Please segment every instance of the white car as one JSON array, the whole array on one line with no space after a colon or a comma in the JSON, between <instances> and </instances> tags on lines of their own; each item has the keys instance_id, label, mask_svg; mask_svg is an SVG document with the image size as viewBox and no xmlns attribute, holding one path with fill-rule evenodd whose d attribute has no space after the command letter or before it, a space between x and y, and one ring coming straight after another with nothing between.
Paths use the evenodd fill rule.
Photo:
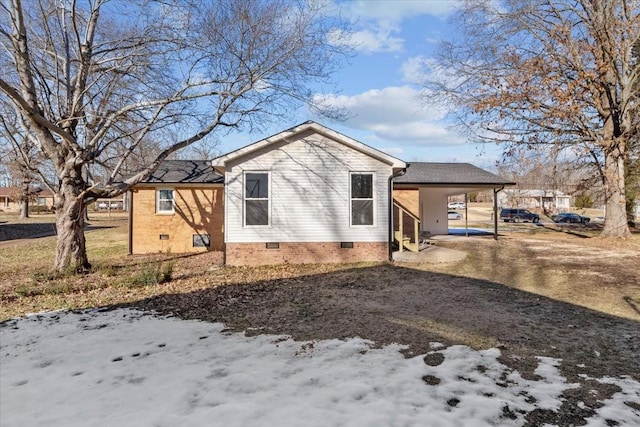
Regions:
<instances>
[{"instance_id":1,"label":"white car","mask_svg":"<svg viewBox=\"0 0 640 427\"><path fill-rule=\"evenodd\" d=\"M448 211L448 220L459 220L463 219L463 215L461 213L454 211Z\"/></svg>"},{"instance_id":2,"label":"white car","mask_svg":"<svg viewBox=\"0 0 640 427\"><path fill-rule=\"evenodd\" d=\"M448 209L464 209L466 206L464 202L452 202L448 203Z\"/></svg>"}]
</instances>

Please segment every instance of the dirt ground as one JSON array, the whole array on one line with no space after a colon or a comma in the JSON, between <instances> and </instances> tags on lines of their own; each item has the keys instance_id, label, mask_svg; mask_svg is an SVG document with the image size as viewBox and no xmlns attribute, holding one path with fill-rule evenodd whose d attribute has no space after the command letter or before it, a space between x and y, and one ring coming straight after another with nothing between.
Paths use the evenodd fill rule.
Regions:
<instances>
[{"instance_id":1,"label":"dirt ground","mask_svg":"<svg viewBox=\"0 0 640 427\"><path fill-rule=\"evenodd\" d=\"M564 233L559 236L549 235L545 240L504 235L499 242L488 239L460 239L439 244L468 253L467 259L453 263L391 264L360 266L348 269L241 284L229 283L189 293L165 295L138 302L132 306L190 319L223 322L231 329L251 333L287 334L301 341L360 336L380 344L399 343L407 345L406 355L429 353L431 341L448 345L465 344L477 349L496 347L502 351L501 362L534 379L538 356L547 356L562 359L561 370L570 382L579 382L581 387L566 392L564 405L560 411L536 412L528 414L529 425L582 425L599 402L618 390L616 386L606 385L587 378L628 376L640 381L640 249L635 245L619 248L593 238L588 242ZM640 411L640 401L627 403Z\"/></svg>"}]
</instances>

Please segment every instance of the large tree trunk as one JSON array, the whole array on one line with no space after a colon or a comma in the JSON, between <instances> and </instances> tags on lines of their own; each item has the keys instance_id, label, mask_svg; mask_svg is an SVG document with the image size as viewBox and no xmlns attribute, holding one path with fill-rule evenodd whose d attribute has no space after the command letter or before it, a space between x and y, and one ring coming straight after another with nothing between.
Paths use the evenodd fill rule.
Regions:
<instances>
[{"instance_id":1,"label":"large tree trunk","mask_svg":"<svg viewBox=\"0 0 640 427\"><path fill-rule=\"evenodd\" d=\"M56 254L54 264L54 269L60 272L81 272L88 271L91 267L87 257L84 230L84 214L85 206L81 196L79 197L82 191L72 180L64 180L62 185L56 196L56 215L57 239Z\"/></svg>"},{"instance_id":2,"label":"large tree trunk","mask_svg":"<svg viewBox=\"0 0 640 427\"><path fill-rule=\"evenodd\" d=\"M603 237L626 238L630 238L631 234L627 222L625 190L624 157L623 147L617 144L612 148L605 150L605 165L604 169L605 179L606 214L605 219L605 225L601 235Z\"/></svg>"},{"instance_id":3,"label":"large tree trunk","mask_svg":"<svg viewBox=\"0 0 640 427\"><path fill-rule=\"evenodd\" d=\"M30 187L29 189L30 183L28 182L23 182L20 195L20 218L29 218L29 213Z\"/></svg>"}]
</instances>

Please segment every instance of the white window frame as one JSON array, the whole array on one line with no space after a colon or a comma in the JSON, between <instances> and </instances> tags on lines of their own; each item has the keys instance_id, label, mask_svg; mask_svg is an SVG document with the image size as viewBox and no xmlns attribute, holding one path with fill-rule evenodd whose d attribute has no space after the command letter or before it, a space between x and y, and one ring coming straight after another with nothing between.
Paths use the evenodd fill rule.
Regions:
<instances>
[{"instance_id":1,"label":"white window frame","mask_svg":"<svg viewBox=\"0 0 640 427\"><path fill-rule=\"evenodd\" d=\"M271 193L272 189L271 176L271 172L263 170L248 170L243 172L243 181L242 183L243 195L242 199L243 207L242 223L244 228L267 228L271 227ZM267 175L267 198L266 196L267 204L267 224L253 225L246 223L247 213L246 202L256 200L265 200L265 198L247 198L246 190L247 176L249 174L260 174Z\"/></svg>"},{"instance_id":2,"label":"white window frame","mask_svg":"<svg viewBox=\"0 0 640 427\"><path fill-rule=\"evenodd\" d=\"M156 214L165 215L171 215L175 213L175 188L156 188ZM171 206L171 210L164 210L160 208L160 203L163 201L167 201L170 199L161 199L160 194L161 196L161 191L172 191Z\"/></svg>"},{"instance_id":3,"label":"white window frame","mask_svg":"<svg viewBox=\"0 0 640 427\"><path fill-rule=\"evenodd\" d=\"M369 171L353 171L349 173L349 179L348 183L349 189L349 224L351 228L375 228L377 223L377 217L376 208L377 204L376 197L376 176L375 172ZM372 200L372 224L353 224L353 200ZM354 175L371 175L372 179L372 197L369 199L361 198L355 199L353 198L352 177Z\"/></svg>"}]
</instances>

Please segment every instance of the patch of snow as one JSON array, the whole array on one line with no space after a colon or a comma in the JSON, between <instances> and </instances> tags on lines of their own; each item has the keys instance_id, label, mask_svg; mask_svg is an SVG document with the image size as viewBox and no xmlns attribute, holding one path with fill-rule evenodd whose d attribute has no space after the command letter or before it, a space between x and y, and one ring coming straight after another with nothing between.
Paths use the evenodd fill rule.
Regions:
<instances>
[{"instance_id":1,"label":"patch of snow","mask_svg":"<svg viewBox=\"0 0 640 427\"><path fill-rule=\"evenodd\" d=\"M603 425L603 420L607 420L607 425L636 426L640 426L640 383L628 377L624 378L617 378L605 377L596 380L602 383L617 385L622 390L613 394L610 398L603 401L603 406L596 409L596 416L587 420L586 427L597 427ZM596 379L584 375L580 376L589 379ZM612 421L618 424L611 423Z\"/></svg>"},{"instance_id":2,"label":"patch of snow","mask_svg":"<svg viewBox=\"0 0 640 427\"><path fill-rule=\"evenodd\" d=\"M540 357L536 373L542 380L526 380L517 372L498 362L499 349L477 351L465 346L444 347L434 343L429 355L404 358L399 344L374 349L370 341L359 339L298 342L284 336L260 335L251 337L225 332L223 325L155 316L132 310L119 309L114 311L62 312L42 314L6 322L0 326L0 424L4 426L39 425L197 426L208 425L241 426L334 426L398 426L523 425L526 413L537 408L554 410L560 407L562 391L576 386L560 376L557 359ZM599 381L616 383L623 390L605 401L590 425L602 425L604 419L613 419L622 423L638 419L638 412L623 402L638 400L640 384L630 379L607 378Z\"/></svg>"}]
</instances>

